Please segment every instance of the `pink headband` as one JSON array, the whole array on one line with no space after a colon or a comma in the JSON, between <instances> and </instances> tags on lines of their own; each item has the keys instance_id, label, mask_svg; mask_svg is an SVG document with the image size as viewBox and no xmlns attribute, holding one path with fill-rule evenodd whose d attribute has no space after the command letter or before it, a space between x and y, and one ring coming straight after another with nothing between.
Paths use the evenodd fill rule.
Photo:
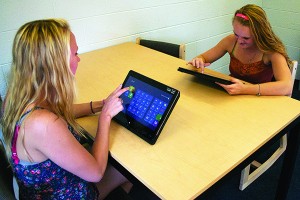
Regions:
<instances>
[{"instance_id":1,"label":"pink headband","mask_svg":"<svg viewBox=\"0 0 300 200\"><path fill-rule=\"evenodd\" d=\"M237 13L236 16L244 19L245 20L250 20L248 19L250 18L245 15L241 13Z\"/></svg>"}]
</instances>

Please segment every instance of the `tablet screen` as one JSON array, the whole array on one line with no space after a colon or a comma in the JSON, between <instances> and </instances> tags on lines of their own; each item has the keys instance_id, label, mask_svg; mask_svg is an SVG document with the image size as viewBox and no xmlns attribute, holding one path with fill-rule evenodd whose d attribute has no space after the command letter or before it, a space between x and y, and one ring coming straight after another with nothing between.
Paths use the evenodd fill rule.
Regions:
<instances>
[{"instance_id":1,"label":"tablet screen","mask_svg":"<svg viewBox=\"0 0 300 200\"><path fill-rule=\"evenodd\" d=\"M122 94L120 97L123 101L123 106L124 108L115 118L116 121L127 128L131 131L139 136L150 144L154 144L163 128L175 105L180 95L179 91L131 70L128 74L123 84L123 87L129 87L129 90Z\"/></svg>"}]
</instances>

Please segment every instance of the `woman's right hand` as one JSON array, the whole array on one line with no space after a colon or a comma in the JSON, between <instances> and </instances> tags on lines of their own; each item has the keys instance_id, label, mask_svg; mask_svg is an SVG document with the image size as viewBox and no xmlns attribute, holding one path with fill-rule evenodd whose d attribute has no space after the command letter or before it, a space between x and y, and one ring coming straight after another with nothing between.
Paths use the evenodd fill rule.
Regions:
<instances>
[{"instance_id":1,"label":"woman's right hand","mask_svg":"<svg viewBox=\"0 0 300 200\"><path fill-rule=\"evenodd\" d=\"M121 90L122 85L119 85L104 101L103 99L104 105L100 115L104 117L105 116L109 117L111 119L121 111L123 110L122 99L118 97L130 88L127 87L122 89Z\"/></svg>"},{"instance_id":2,"label":"woman's right hand","mask_svg":"<svg viewBox=\"0 0 300 200\"><path fill-rule=\"evenodd\" d=\"M205 72L204 71L204 68L210 65L210 63L205 63L202 57L196 57L194 58L186 64L190 64L197 68L200 68L201 69L201 73Z\"/></svg>"}]
</instances>

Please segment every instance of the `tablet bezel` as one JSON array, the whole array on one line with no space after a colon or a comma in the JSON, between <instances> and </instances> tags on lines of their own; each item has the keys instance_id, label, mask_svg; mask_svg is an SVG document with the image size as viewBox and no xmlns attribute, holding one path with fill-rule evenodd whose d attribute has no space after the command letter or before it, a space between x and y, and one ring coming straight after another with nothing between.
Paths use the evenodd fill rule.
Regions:
<instances>
[{"instance_id":1,"label":"tablet bezel","mask_svg":"<svg viewBox=\"0 0 300 200\"><path fill-rule=\"evenodd\" d=\"M129 86L127 82L131 76L132 77L161 91L168 93L172 96L165 111L164 112L161 119L158 124L155 130L151 130L151 129L135 119L128 114L126 114L127 109L127 105L123 105L124 110L114 117L113 119L120 124L141 138L150 144L155 144L160 134L170 115L180 96L180 92L177 90L164 84L152 79L132 70L130 70L125 79L122 86L123 88ZM125 97L123 93L120 97L125 102Z\"/></svg>"},{"instance_id":2,"label":"tablet bezel","mask_svg":"<svg viewBox=\"0 0 300 200\"><path fill-rule=\"evenodd\" d=\"M179 66L178 71L192 75L194 75L195 76L211 82L216 83L216 82L219 83L227 85L228 85L233 83L229 80L214 76L206 73L202 73L197 71L192 70L180 67Z\"/></svg>"}]
</instances>

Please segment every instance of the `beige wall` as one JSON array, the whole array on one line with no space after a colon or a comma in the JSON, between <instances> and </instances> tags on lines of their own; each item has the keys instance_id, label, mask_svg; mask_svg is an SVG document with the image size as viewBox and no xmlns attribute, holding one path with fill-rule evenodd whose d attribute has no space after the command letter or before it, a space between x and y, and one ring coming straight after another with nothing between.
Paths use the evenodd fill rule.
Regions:
<instances>
[{"instance_id":1,"label":"beige wall","mask_svg":"<svg viewBox=\"0 0 300 200\"><path fill-rule=\"evenodd\" d=\"M291 1L271 0L194 0L122 0L67 0L63 1L57 0L24 0L18 1L0 0L0 73L6 74L10 67L11 59L11 51L12 41L17 29L26 22L37 19L57 17L67 19L71 25L72 29L76 36L79 47L79 53L85 52L128 41L135 41L135 37L140 37L177 43L186 43L186 61L190 59L216 44L222 37L232 32L231 19L234 11L247 3L254 3L265 8L273 25L275 30L285 43L293 59L299 60L300 38L299 14L299 1ZM211 67L225 73L228 73L228 57L226 57L214 63ZM3 85L6 85L0 77L0 95L4 93Z\"/></svg>"}]
</instances>

